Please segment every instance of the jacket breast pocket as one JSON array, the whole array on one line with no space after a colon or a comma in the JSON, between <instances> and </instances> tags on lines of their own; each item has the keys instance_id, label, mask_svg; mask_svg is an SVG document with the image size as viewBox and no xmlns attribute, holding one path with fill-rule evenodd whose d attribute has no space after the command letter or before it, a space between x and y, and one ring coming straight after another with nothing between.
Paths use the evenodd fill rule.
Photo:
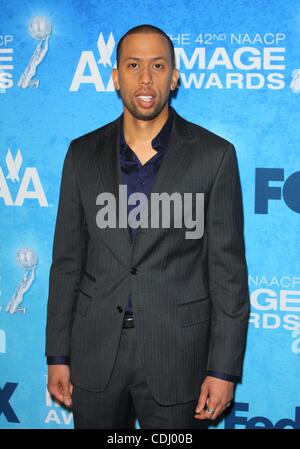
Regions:
<instances>
[{"instance_id":1,"label":"jacket breast pocket","mask_svg":"<svg viewBox=\"0 0 300 449\"><path fill-rule=\"evenodd\" d=\"M211 302L209 297L205 297L207 298L203 298L189 302L186 302L177 304L177 308L178 320L181 326L184 327L190 326L202 323L210 320L211 314Z\"/></svg>"}]
</instances>

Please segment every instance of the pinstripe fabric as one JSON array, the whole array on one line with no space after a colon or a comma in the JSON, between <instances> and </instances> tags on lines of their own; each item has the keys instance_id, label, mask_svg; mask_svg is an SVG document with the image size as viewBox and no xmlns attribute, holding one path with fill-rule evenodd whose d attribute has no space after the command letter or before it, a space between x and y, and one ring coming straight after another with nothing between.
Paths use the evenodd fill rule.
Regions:
<instances>
[{"instance_id":1,"label":"pinstripe fabric","mask_svg":"<svg viewBox=\"0 0 300 449\"><path fill-rule=\"evenodd\" d=\"M207 429L210 424L209 420L200 421L194 418L197 399L180 404L165 406L158 404L153 398L146 382L144 369L136 343L136 332L134 327L130 329L122 329L117 356L107 388L102 392L91 392L74 385L72 397L72 410L74 418L74 427L80 429L134 429L137 418L141 429Z\"/></svg>"},{"instance_id":2,"label":"pinstripe fabric","mask_svg":"<svg viewBox=\"0 0 300 449\"><path fill-rule=\"evenodd\" d=\"M142 225L137 231L135 240L131 243L128 228L98 228L96 222L97 207L96 198L100 192L112 192L116 197L121 179L118 145L120 118L71 142L64 162L53 247L53 258L50 270L46 339L46 356L69 355L71 359L71 379L74 384L91 391L102 391L106 388L114 363L120 336L124 310L128 295L132 294L137 340L150 391L159 404L168 405L190 401L197 398L207 369L237 376L241 376L249 311L249 298L243 229L243 215L241 189L235 150L232 144L207 130L184 119L174 110L175 115L168 145L151 192L172 192L204 192L205 206L205 228L203 237L197 240L185 238L186 228L147 228ZM131 274L131 267L137 267L137 274Z\"/></svg>"}]
</instances>

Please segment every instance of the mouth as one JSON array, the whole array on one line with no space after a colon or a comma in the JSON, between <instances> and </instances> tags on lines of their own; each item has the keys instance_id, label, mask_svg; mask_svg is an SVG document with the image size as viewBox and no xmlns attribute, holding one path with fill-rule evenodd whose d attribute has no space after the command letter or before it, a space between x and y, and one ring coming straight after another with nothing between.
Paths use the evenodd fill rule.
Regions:
<instances>
[{"instance_id":1,"label":"mouth","mask_svg":"<svg viewBox=\"0 0 300 449\"><path fill-rule=\"evenodd\" d=\"M139 105L144 108L150 108L154 105L155 101L155 96L149 95L140 95L136 97Z\"/></svg>"}]
</instances>

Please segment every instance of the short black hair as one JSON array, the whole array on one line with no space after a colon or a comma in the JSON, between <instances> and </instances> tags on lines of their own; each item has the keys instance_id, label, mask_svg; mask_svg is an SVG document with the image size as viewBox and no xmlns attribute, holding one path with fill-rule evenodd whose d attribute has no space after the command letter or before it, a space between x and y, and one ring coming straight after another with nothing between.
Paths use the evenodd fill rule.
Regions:
<instances>
[{"instance_id":1,"label":"short black hair","mask_svg":"<svg viewBox=\"0 0 300 449\"><path fill-rule=\"evenodd\" d=\"M161 35L167 40L170 52L172 65L172 69L176 69L175 52L173 42L163 30L153 25L147 24L143 24L134 27L127 31L120 39L117 45L116 51L117 67L119 67L122 43L126 36L133 34L159 34Z\"/></svg>"}]
</instances>

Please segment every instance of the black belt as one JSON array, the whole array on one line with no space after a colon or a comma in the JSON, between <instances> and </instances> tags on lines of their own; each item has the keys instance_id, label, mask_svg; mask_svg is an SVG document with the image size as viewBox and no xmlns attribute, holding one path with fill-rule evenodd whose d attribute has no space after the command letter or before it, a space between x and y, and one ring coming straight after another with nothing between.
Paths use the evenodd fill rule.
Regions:
<instances>
[{"instance_id":1,"label":"black belt","mask_svg":"<svg viewBox=\"0 0 300 449\"><path fill-rule=\"evenodd\" d=\"M122 327L125 328L133 328L134 326L134 318L133 313L129 313L125 312L124 316L123 323Z\"/></svg>"}]
</instances>

